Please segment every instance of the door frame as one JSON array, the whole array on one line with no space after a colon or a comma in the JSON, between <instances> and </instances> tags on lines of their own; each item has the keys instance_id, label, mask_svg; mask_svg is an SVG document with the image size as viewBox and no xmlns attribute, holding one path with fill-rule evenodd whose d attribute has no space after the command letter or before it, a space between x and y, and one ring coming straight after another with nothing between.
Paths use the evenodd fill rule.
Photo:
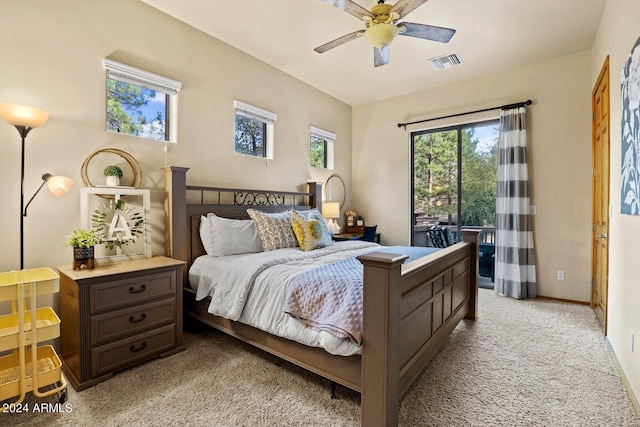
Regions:
<instances>
[{"instance_id":1,"label":"door frame","mask_svg":"<svg viewBox=\"0 0 640 427\"><path fill-rule=\"evenodd\" d=\"M481 127L495 124L499 126L500 122L499 116L496 117L467 122L418 130L411 132L409 141L410 147L410 168L409 172L410 186L410 242L411 246L415 246L415 198L414 194L415 190L415 152L414 141L415 137L424 134L453 131L457 131L457 166L458 170L457 183L458 189L456 197L457 207L456 214L456 218L462 218L462 160L462 131L467 128ZM459 220L456 220L456 235L460 236L462 227Z\"/></svg>"},{"instance_id":2,"label":"door frame","mask_svg":"<svg viewBox=\"0 0 640 427\"><path fill-rule=\"evenodd\" d=\"M601 83L605 79L607 90L607 98L604 104L606 105L607 135L606 142L607 158L610 164L610 87L609 55L607 56L604 61L602 68L592 90L592 165L593 169L592 180L592 228L591 245L592 249L591 266L591 299L590 304L591 308L595 310L594 292L598 285L596 282L596 271L598 264L601 260L597 260L597 247L596 214L598 203L596 199L597 192L596 183L597 169L601 163L599 161L601 151L596 146L598 130L596 126L596 101ZM605 300L603 306L602 321L603 330L605 337L607 334L608 294L609 239L609 225L607 220L607 253L604 262L607 272L604 278L605 282L604 287ZM607 218L610 218L610 166L608 171L606 190L606 196L601 193L602 201L607 205Z\"/></svg>"}]
</instances>

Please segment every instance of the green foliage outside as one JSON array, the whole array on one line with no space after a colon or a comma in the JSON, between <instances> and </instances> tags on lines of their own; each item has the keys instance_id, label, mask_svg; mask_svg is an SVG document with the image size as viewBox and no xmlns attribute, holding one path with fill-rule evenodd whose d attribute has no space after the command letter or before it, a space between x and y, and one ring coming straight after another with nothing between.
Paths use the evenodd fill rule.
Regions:
<instances>
[{"instance_id":1,"label":"green foliage outside","mask_svg":"<svg viewBox=\"0 0 640 427\"><path fill-rule=\"evenodd\" d=\"M498 165L498 137L497 128L494 138L494 144L486 151L478 150L478 139L473 137L473 129L463 132L468 136L466 144L463 136L462 155L462 175L463 179L462 190L462 225L471 226L495 226L497 169Z\"/></svg>"},{"instance_id":2,"label":"green foliage outside","mask_svg":"<svg viewBox=\"0 0 640 427\"><path fill-rule=\"evenodd\" d=\"M414 137L414 206L416 211L421 211L426 215L434 217L446 217L448 223L454 224L457 211L458 174L457 155L457 130L427 133ZM462 130L462 224L468 226L491 226L495 224L496 199L496 175L498 159L497 132L493 143L488 150L479 149L479 141L473 128L467 128Z\"/></svg>"},{"instance_id":3,"label":"green foliage outside","mask_svg":"<svg viewBox=\"0 0 640 427\"><path fill-rule=\"evenodd\" d=\"M421 209L427 216L446 215L451 223L457 209L457 135L456 130L451 131L430 133L420 135L414 138L414 187L415 209Z\"/></svg>"},{"instance_id":4,"label":"green foliage outside","mask_svg":"<svg viewBox=\"0 0 640 427\"><path fill-rule=\"evenodd\" d=\"M161 140L166 140L166 125L161 111L158 111L153 119L149 120L143 113L142 108L151 102L156 96L156 91L135 85L122 82L111 79L107 79L107 130L137 136L141 136L152 139Z\"/></svg>"},{"instance_id":5,"label":"green foliage outside","mask_svg":"<svg viewBox=\"0 0 640 427\"><path fill-rule=\"evenodd\" d=\"M326 140L312 136L310 142L310 146L311 160L310 162L311 166L321 168L326 168Z\"/></svg>"},{"instance_id":6,"label":"green foliage outside","mask_svg":"<svg viewBox=\"0 0 640 427\"><path fill-rule=\"evenodd\" d=\"M235 151L238 153L250 155L258 157L266 157L266 123L237 114L236 116L235 139Z\"/></svg>"}]
</instances>

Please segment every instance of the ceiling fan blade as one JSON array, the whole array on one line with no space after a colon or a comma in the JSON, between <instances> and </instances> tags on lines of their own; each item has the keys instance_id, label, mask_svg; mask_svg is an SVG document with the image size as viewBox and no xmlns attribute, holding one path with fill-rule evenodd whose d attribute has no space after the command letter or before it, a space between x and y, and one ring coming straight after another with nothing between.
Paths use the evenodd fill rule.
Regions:
<instances>
[{"instance_id":1,"label":"ceiling fan blade","mask_svg":"<svg viewBox=\"0 0 640 427\"><path fill-rule=\"evenodd\" d=\"M355 39L359 37L364 34L365 30L360 30L355 32L348 34L338 38L327 43L315 48L314 50L319 53L323 53L333 48Z\"/></svg>"},{"instance_id":2,"label":"ceiling fan blade","mask_svg":"<svg viewBox=\"0 0 640 427\"><path fill-rule=\"evenodd\" d=\"M372 13L350 0L322 0L327 3L332 5L360 19L361 19L365 16L374 17Z\"/></svg>"},{"instance_id":3,"label":"ceiling fan blade","mask_svg":"<svg viewBox=\"0 0 640 427\"><path fill-rule=\"evenodd\" d=\"M447 28L408 22L403 22L398 25L400 31L400 35L415 37L443 43L448 43L457 30Z\"/></svg>"},{"instance_id":4,"label":"ceiling fan blade","mask_svg":"<svg viewBox=\"0 0 640 427\"><path fill-rule=\"evenodd\" d=\"M390 12L397 12L401 18L404 17L412 11L423 4L429 0L399 0L390 10Z\"/></svg>"},{"instance_id":5,"label":"ceiling fan blade","mask_svg":"<svg viewBox=\"0 0 640 427\"><path fill-rule=\"evenodd\" d=\"M374 66L377 67L387 64L389 61L389 46L385 46L381 48L374 47Z\"/></svg>"}]
</instances>

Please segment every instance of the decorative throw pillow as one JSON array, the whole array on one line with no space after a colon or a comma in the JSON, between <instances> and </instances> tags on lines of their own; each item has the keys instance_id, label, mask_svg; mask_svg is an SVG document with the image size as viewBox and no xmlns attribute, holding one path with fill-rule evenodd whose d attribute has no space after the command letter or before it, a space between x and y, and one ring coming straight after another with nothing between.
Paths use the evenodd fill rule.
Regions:
<instances>
[{"instance_id":1,"label":"decorative throw pillow","mask_svg":"<svg viewBox=\"0 0 640 427\"><path fill-rule=\"evenodd\" d=\"M323 235L328 236L329 240L331 240L331 234L323 217L321 213L316 207L312 209L306 210L299 211L301 210L294 210L295 213L307 220L316 219L321 221L321 226L323 230Z\"/></svg>"},{"instance_id":2,"label":"decorative throw pillow","mask_svg":"<svg viewBox=\"0 0 640 427\"><path fill-rule=\"evenodd\" d=\"M269 213L253 209L247 209L247 213L255 223L262 245L264 251L269 251L278 249L298 246L298 244L292 228L292 223L290 210L277 213Z\"/></svg>"},{"instance_id":3,"label":"decorative throw pillow","mask_svg":"<svg viewBox=\"0 0 640 427\"><path fill-rule=\"evenodd\" d=\"M331 245L333 242L323 219L318 219L314 218L310 219L306 219L295 210L291 212L292 218L292 227L300 248L304 251L308 251Z\"/></svg>"},{"instance_id":4,"label":"decorative throw pillow","mask_svg":"<svg viewBox=\"0 0 640 427\"><path fill-rule=\"evenodd\" d=\"M201 216L200 231L200 237L206 252L212 256L223 256L247 253L262 252L262 245L254 221L248 220L239 220L219 217L210 212L207 216Z\"/></svg>"}]
</instances>

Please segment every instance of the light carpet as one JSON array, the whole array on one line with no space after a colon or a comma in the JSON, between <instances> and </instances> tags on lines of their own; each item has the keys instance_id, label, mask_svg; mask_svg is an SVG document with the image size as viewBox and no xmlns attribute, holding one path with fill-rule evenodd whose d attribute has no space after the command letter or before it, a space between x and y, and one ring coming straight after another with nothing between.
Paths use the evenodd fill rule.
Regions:
<instances>
[{"instance_id":1,"label":"light carpet","mask_svg":"<svg viewBox=\"0 0 640 427\"><path fill-rule=\"evenodd\" d=\"M593 313L588 307L542 300L517 300L496 296L492 290L479 289L479 319L475 322L464 320L401 401L400 426L640 426L640 421L632 406ZM190 325L185 330L186 351L169 357L155 360L117 374L112 379L77 393L69 385L67 413L0 414L0 424L10 426L359 426L359 394L342 387L337 388L338 399L331 399L328 381L209 328ZM51 402L55 399L35 400L30 394L26 403Z\"/></svg>"}]
</instances>

